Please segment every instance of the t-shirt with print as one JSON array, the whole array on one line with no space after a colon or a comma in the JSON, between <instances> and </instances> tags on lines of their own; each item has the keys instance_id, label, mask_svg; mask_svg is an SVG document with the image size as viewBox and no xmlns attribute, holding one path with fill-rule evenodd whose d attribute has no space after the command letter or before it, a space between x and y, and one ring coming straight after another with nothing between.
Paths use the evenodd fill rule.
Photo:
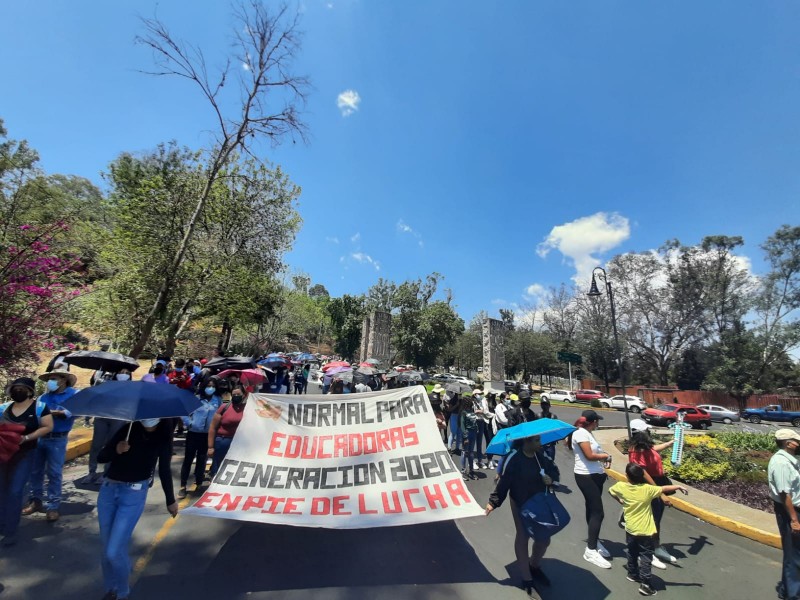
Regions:
<instances>
[{"instance_id":1,"label":"t-shirt with print","mask_svg":"<svg viewBox=\"0 0 800 600\"><path fill-rule=\"evenodd\" d=\"M637 536L649 536L657 534L657 530L651 506L651 502L662 495L662 487L645 484L634 484L619 481L608 490L613 496L622 500L625 519L625 528L628 533Z\"/></svg>"},{"instance_id":2,"label":"t-shirt with print","mask_svg":"<svg viewBox=\"0 0 800 600\"><path fill-rule=\"evenodd\" d=\"M586 458L579 444L583 442L589 442L592 453L599 454L603 452L602 448L591 433L584 428L578 428L572 435L572 449L575 455L575 459L574 474L601 474L605 472L601 461L591 461Z\"/></svg>"},{"instance_id":3,"label":"t-shirt with print","mask_svg":"<svg viewBox=\"0 0 800 600\"><path fill-rule=\"evenodd\" d=\"M36 404L35 400L22 414L16 416L13 412L13 403L6 408L3 414L3 418L12 423L23 425L25 428L21 435L29 435L36 431L40 426L39 419L36 414ZM36 448L38 441L34 440L20 444L20 450L30 450ZM41 415L41 417L51 414L50 410L46 405Z\"/></svg>"}]
</instances>

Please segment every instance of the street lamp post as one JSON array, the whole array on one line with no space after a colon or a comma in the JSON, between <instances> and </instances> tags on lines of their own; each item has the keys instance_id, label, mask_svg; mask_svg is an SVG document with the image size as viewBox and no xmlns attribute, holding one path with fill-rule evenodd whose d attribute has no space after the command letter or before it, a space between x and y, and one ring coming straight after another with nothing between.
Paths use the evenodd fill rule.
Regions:
<instances>
[{"instance_id":1,"label":"street lamp post","mask_svg":"<svg viewBox=\"0 0 800 600\"><path fill-rule=\"evenodd\" d=\"M607 277L606 271L601 267L596 267L592 273L591 287L587 295L591 297L598 297L602 295L598 288L596 279L599 278L604 282L609 300L610 304L612 324L616 352L619 366L624 408L628 438L630 439L632 434L631 431L625 381L625 374L617 329L615 307L612 286Z\"/></svg>"}]
</instances>

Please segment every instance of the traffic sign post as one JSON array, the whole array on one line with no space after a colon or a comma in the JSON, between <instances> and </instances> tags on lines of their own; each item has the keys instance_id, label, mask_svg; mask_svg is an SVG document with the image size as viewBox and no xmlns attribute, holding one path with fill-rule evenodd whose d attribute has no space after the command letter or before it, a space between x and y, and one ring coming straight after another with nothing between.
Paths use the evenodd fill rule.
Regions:
<instances>
[{"instance_id":1,"label":"traffic sign post","mask_svg":"<svg viewBox=\"0 0 800 600\"><path fill-rule=\"evenodd\" d=\"M582 365L582 357L581 355L564 350L558 352L557 357L560 362L565 362L568 364L570 385L570 391L573 391L572 371L571 367L573 363L578 365Z\"/></svg>"}]
</instances>

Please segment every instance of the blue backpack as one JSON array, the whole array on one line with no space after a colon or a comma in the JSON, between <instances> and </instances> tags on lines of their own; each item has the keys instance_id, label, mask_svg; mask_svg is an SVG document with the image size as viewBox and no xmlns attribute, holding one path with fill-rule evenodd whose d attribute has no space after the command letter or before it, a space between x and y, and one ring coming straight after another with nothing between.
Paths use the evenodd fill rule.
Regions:
<instances>
[{"instance_id":1,"label":"blue backpack","mask_svg":"<svg viewBox=\"0 0 800 600\"><path fill-rule=\"evenodd\" d=\"M552 491L548 490L536 494L525 502L520 510L522 522L529 536L537 540L548 540L570 523L570 515Z\"/></svg>"}]
</instances>

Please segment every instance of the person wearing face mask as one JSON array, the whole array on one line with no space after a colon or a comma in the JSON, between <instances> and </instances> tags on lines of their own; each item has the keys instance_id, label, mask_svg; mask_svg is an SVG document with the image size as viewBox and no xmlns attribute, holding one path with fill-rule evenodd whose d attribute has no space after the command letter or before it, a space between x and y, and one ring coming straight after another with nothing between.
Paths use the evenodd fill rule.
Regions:
<instances>
[{"instance_id":1,"label":"person wearing face mask","mask_svg":"<svg viewBox=\"0 0 800 600\"><path fill-rule=\"evenodd\" d=\"M185 454L181 469L180 480L180 488L177 495L179 500L185 498L187 494L187 484L193 460L195 464L195 476L196 492L203 484L208 453L208 432L216 411L223 402L217 394L217 380L213 377L206 385L201 394L201 406L188 417L183 417L183 423L186 428Z\"/></svg>"},{"instance_id":2,"label":"person wearing face mask","mask_svg":"<svg viewBox=\"0 0 800 600\"><path fill-rule=\"evenodd\" d=\"M98 455L102 449L122 425L121 421L114 419L95 417L93 420L93 434L89 457L89 472L84 476L74 482L80 485L95 486L102 484L103 476L97 472L98 466ZM117 381L131 381L131 374L130 370L123 368L116 373L110 374L110 379Z\"/></svg>"},{"instance_id":3,"label":"person wearing face mask","mask_svg":"<svg viewBox=\"0 0 800 600\"><path fill-rule=\"evenodd\" d=\"M142 381L156 383L169 384L170 382L168 377L166 374L166 368L167 364L165 360L159 359L155 363L151 372L142 377Z\"/></svg>"},{"instance_id":4,"label":"person wearing face mask","mask_svg":"<svg viewBox=\"0 0 800 600\"><path fill-rule=\"evenodd\" d=\"M221 405L217 410L209 427L207 439L208 455L212 457L212 462L210 474L212 479L216 474L230 447L233 438L242 419L247 394L243 386L237 385L231 387L231 403Z\"/></svg>"},{"instance_id":5,"label":"person wearing face mask","mask_svg":"<svg viewBox=\"0 0 800 600\"><path fill-rule=\"evenodd\" d=\"M543 572L540 565L550 543L550 538L534 539L532 549L529 553L529 536L523 524L520 510L528 500L559 480L560 474L557 467L542 451L540 436L533 436L516 442L510 454L505 457L503 470L495 489L491 495L485 509L486 517L501 505L509 494L511 498L511 510L516 532L514 545L517 567L522 578L522 587L530 593L534 585L550 586L550 580Z\"/></svg>"},{"instance_id":6,"label":"person wearing face mask","mask_svg":"<svg viewBox=\"0 0 800 600\"><path fill-rule=\"evenodd\" d=\"M68 437L75 419L71 413L62 406L63 402L75 394L76 376L64 369L57 369L38 376L46 383L47 392L40 396L39 401L47 405L54 420L53 430L41 438L36 449L30 481L30 496L28 504L21 513L26 516L39 512L46 512L47 522L54 522L59 519L62 485L62 474L66 453ZM48 483L45 498L44 479L47 474ZM46 506L42 501L46 499Z\"/></svg>"},{"instance_id":7,"label":"person wearing face mask","mask_svg":"<svg viewBox=\"0 0 800 600\"><path fill-rule=\"evenodd\" d=\"M771 458L768 465L768 485L769 495L772 500L781 542L783 555L781 580L778 585L778 597L790 600L800 599L800 460L797 455L800 451L800 434L793 429L783 428L773 432L778 450Z\"/></svg>"},{"instance_id":8,"label":"person wearing face mask","mask_svg":"<svg viewBox=\"0 0 800 600\"><path fill-rule=\"evenodd\" d=\"M48 407L43 403L34 400L35 392L35 384L32 379L24 377L15 380L7 387L6 393L12 400L0 405L0 421L23 426L20 439L19 450L15 452L7 462L0 462L0 533L2 546L10 546L16 543L18 526L20 521L25 487L29 479L39 439L51 432L53 428L53 418Z\"/></svg>"},{"instance_id":9,"label":"person wearing face mask","mask_svg":"<svg viewBox=\"0 0 800 600\"><path fill-rule=\"evenodd\" d=\"M519 404L512 412L509 418L510 427L518 424L535 420L538 418L535 412L530 408L531 404L531 400L530 393L526 391L522 391L519 395Z\"/></svg>"},{"instance_id":10,"label":"person wearing face mask","mask_svg":"<svg viewBox=\"0 0 800 600\"><path fill-rule=\"evenodd\" d=\"M101 561L105 591L104 600L126 600L130 591L129 580L131 569L129 545L135 527L144 509L148 492L158 458L166 452L171 452L172 420L149 419L122 426L100 452L98 460L109 465L98 497L97 506L98 520L103 551ZM173 486L169 463L160 462L159 475L168 511L174 518L178 513L178 506L173 493Z\"/></svg>"}]
</instances>

